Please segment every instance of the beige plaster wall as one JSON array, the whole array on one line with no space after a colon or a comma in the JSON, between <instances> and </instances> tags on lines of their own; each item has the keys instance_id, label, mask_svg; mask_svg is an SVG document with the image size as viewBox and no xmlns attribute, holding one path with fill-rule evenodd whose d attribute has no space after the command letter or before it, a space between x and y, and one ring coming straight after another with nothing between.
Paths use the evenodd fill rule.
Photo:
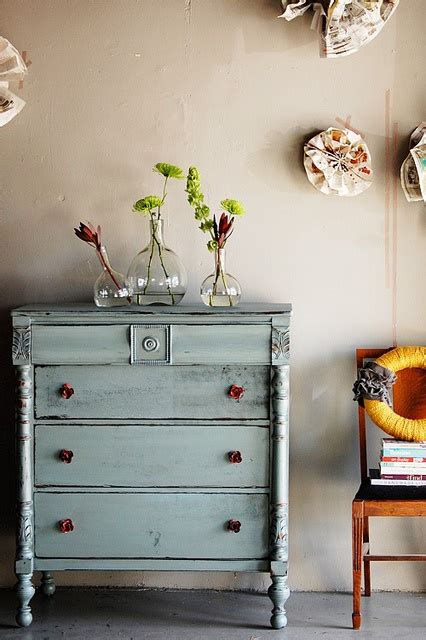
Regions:
<instances>
[{"instance_id":1,"label":"beige plaster wall","mask_svg":"<svg viewBox=\"0 0 426 640\"><path fill-rule=\"evenodd\" d=\"M291 511L290 584L294 589L350 590L350 504L357 484L356 409L351 397L354 347L391 344L395 322L399 344L425 343L426 298L424 294L426 215L423 203L407 204L396 182L397 204L386 213L386 184L391 195L397 170L407 150L408 134L424 118L425 0L401 0L400 8L379 37L355 56L337 60L321 60L308 15L290 24L277 19L281 3L271 0L0 0L0 32L28 54L33 65L20 93L28 103L23 112L0 132L1 388L0 471L1 475L0 586L13 584L13 457L9 309L25 303L89 300L98 268L94 254L73 236L72 228L83 218L102 224L113 262L123 271L147 239L146 223L130 211L134 199L157 190L159 183L150 168L158 161L200 166L208 199L214 203L227 196L244 200L248 212L229 243L229 269L241 279L245 301L291 301L294 305L292 344ZM374 161L375 179L371 190L353 199L328 198L312 189L303 171L301 146L310 134L347 118L366 135ZM180 183L170 186L166 230L168 243L181 254L191 275L187 301L197 301L199 282L211 269L211 259L186 203ZM67 573L57 579L63 584L110 584L236 588L264 588L269 579L247 575ZM407 523L384 521L373 526L373 542L418 553L425 536L425 526L415 518ZM409 565L374 567L374 586L384 589L425 589L424 567ZM397 133L395 159L386 173L385 92L390 91L390 134Z\"/></svg>"}]
</instances>

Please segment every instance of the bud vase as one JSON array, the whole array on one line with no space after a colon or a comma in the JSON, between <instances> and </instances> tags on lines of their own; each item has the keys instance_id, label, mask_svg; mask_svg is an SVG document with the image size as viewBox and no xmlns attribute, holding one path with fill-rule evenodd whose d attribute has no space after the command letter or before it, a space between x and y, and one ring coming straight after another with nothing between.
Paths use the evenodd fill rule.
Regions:
<instances>
[{"instance_id":1,"label":"bud vase","mask_svg":"<svg viewBox=\"0 0 426 640\"><path fill-rule=\"evenodd\" d=\"M133 301L139 305L148 305L155 304L174 305L179 303L184 296L187 288L187 278L186 269L177 254L165 246L163 238L163 223L161 219L151 218L150 225L150 240L148 245L139 253L134 258L129 268L127 276L127 285L132 291Z\"/></svg>"},{"instance_id":2,"label":"bud vase","mask_svg":"<svg viewBox=\"0 0 426 640\"><path fill-rule=\"evenodd\" d=\"M231 275L226 272L225 255L225 249L222 248L215 251L215 271L204 280L201 286L201 299L207 306L218 307L231 307L235 306L239 303L241 295L241 288L239 282Z\"/></svg>"},{"instance_id":3,"label":"bud vase","mask_svg":"<svg viewBox=\"0 0 426 640\"><path fill-rule=\"evenodd\" d=\"M112 269L105 246L101 245L100 249L97 253L100 262L103 269L100 275L97 279L94 285L94 302L99 307L110 307L128 305L131 301L129 289L126 284L124 275Z\"/></svg>"}]
</instances>

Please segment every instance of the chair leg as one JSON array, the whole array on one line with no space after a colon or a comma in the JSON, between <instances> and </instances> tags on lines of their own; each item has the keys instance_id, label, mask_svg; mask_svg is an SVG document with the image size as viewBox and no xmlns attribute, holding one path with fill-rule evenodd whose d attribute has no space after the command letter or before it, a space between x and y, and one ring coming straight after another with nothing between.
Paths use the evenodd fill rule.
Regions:
<instances>
[{"instance_id":1,"label":"chair leg","mask_svg":"<svg viewBox=\"0 0 426 640\"><path fill-rule=\"evenodd\" d=\"M369 597L371 596L371 563L364 560L364 596ZM363 542L368 545L368 553L370 549L369 544L369 521L368 517L364 516L363 521Z\"/></svg>"},{"instance_id":2,"label":"chair leg","mask_svg":"<svg viewBox=\"0 0 426 640\"><path fill-rule=\"evenodd\" d=\"M353 606L352 621L354 629L359 629L361 625L361 591L362 569L362 555L363 533L363 510L364 505L362 501L353 501L352 506L352 553L353 575Z\"/></svg>"}]
</instances>

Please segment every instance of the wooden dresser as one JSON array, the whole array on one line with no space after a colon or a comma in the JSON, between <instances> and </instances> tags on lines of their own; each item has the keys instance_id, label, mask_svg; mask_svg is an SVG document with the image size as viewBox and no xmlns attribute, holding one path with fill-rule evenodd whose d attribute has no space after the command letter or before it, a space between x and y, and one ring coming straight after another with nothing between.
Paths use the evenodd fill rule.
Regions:
<instances>
[{"instance_id":1,"label":"wooden dresser","mask_svg":"<svg viewBox=\"0 0 426 640\"><path fill-rule=\"evenodd\" d=\"M41 591L50 596L55 590L52 572L63 570L141 570L271 572L272 583L268 592L273 604L271 623L275 629L286 625L285 603L290 593L287 586L289 341L290 305L244 305L231 309L212 309L203 306L143 307L103 310L90 305L28 306L13 310L13 359L17 375L16 436L18 472L16 569L19 625L28 626L32 620L30 601L34 593L32 571L42 571Z\"/></svg>"}]
</instances>

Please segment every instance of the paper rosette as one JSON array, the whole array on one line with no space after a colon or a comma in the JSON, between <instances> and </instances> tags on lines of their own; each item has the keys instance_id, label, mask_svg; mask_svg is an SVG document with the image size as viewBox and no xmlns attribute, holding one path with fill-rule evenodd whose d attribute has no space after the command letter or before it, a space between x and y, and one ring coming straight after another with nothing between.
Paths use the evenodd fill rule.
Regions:
<instances>
[{"instance_id":1,"label":"paper rosette","mask_svg":"<svg viewBox=\"0 0 426 640\"><path fill-rule=\"evenodd\" d=\"M8 88L4 86L0 86L0 127L3 126L9 122L21 111L26 102L11 92Z\"/></svg>"},{"instance_id":2,"label":"paper rosette","mask_svg":"<svg viewBox=\"0 0 426 640\"><path fill-rule=\"evenodd\" d=\"M326 195L353 196L360 194L371 186L373 173L371 166L371 157L367 145L360 135L348 129L339 129L331 127L315 136L304 145L304 164L308 179L314 187Z\"/></svg>"},{"instance_id":3,"label":"paper rosette","mask_svg":"<svg viewBox=\"0 0 426 640\"><path fill-rule=\"evenodd\" d=\"M319 2L312 0L282 0L283 10L282 17L289 21L301 15L311 7L315 12L311 28L319 32L321 37L320 55L324 57L336 57L348 55L356 52L363 46L376 37L399 4L399 0L323 0Z\"/></svg>"},{"instance_id":4,"label":"paper rosette","mask_svg":"<svg viewBox=\"0 0 426 640\"><path fill-rule=\"evenodd\" d=\"M26 64L17 50L6 38L0 36L0 81L7 81L21 80L27 72Z\"/></svg>"},{"instance_id":5,"label":"paper rosette","mask_svg":"<svg viewBox=\"0 0 426 640\"><path fill-rule=\"evenodd\" d=\"M426 122L422 122L413 132L410 139L410 151L402 165L400 173L402 187L405 195L408 202L423 200L426 204Z\"/></svg>"}]
</instances>

